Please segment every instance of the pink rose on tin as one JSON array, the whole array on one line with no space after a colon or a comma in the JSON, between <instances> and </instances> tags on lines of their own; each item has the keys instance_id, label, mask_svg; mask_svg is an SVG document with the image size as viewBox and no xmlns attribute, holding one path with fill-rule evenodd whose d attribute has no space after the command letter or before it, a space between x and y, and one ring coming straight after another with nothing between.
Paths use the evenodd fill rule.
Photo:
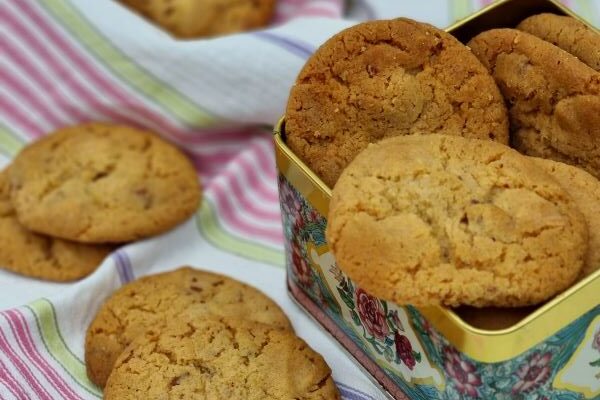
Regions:
<instances>
[{"instance_id":1,"label":"pink rose on tin","mask_svg":"<svg viewBox=\"0 0 600 400\"><path fill-rule=\"evenodd\" d=\"M416 364L416 361L413 353L413 349L411 344L409 340L406 336L402 335L397 332L395 332L394 338L396 351L398 356L410 370L413 370Z\"/></svg>"},{"instance_id":2,"label":"pink rose on tin","mask_svg":"<svg viewBox=\"0 0 600 400\"><path fill-rule=\"evenodd\" d=\"M552 358L551 353L548 352L543 354L536 352L529 357L525 363L518 369L516 373L519 379L512 389L512 394L527 392L537 388L547 381L551 374L551 372L549 364Z\"/></svg>"},{"instance_id":3,"label":"pink rose on tin","mask_svg":"<svg viewBox=\"0 0 600 400\"><path fill-rule=\"evenodd\" d=\"M295 274L300 283L306 286L310 286L312 283L312 278L311 269L305 261L297 244L294 241L292 244L292 267Z\"/></svg>"},{"instance_id":4,"label":"pink rose on tin","mask_svg":"<svg viewBox=\"0 0 600 400\"><path fill-rule=\"evenodd\" d=\"M319 215L316 210L311 210L311 211L309 215L309 220L312 221L317 221L319 219Z\"/></svg>"},{"instance_id":5,"label":"pink rose on tin","mask_svg":"<svg viewBox=\"0 0 600 400\"><path fill-rule=\"evenodd\" d=\"M375 297L371 296L361 289L356 290L356 302L359 316L368 332L376 338L383 341L389 333L389 329L387 325L382 307L380 303Z\"/></svg>"},{"instance_id":6,"label":"pink rose on tin","mask_svg":"<svg viewBox=\"0 0 600 400\"><path fill-rule=\"evenodd\" d=\"M447 375L451 377L458 391L462 394L475 398L479 398L479 393L477 387L481 385L482 381L473 364L460 358L459 354L454 350L450 348L446 348L444 352L446 360L444 365Z\"/></svg>"},{"instance_id":7,"label":"pink rose on tin","mask_svg":"<svg viewBox=\"0 0 600 400\"><path fill-rule=\"evenodd\" d=\"M295 218L293 226L294 232L298 232L302 229L303 229L305 225L305 221L303 219L301 215L297 215Z\"/></svg>"},{"instance_id":8,"label":"pink rose on tin","mask_svg":"<svg viewBox=\"0 0 600 400\"><path fill-rule=\"evenodd\" d=\"M280 199L283 211L289 215L297 214L301 210L301 205L299 201L295 198L294 194L289 186L284 184L280 186Z\"/></svg>"}]
</instances>

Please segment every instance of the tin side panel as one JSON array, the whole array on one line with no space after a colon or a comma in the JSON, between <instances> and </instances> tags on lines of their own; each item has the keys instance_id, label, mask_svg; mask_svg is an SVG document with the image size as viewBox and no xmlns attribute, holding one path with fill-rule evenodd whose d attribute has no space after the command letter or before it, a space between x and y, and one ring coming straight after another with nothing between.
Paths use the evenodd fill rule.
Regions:
<instances>
[{"instance_id":1,"label":"tin side panel","mask_svg":"<svg viewBox=\"0 0 600 400\"><path fill-rule=\"evenodd\" d=\"M530 398L567 399L591 398L600 396L600 382L595 376L600 373L600 305L594 308L546 339L531 345L529 336L535 331L522 329L515 335L501 335L497 338L481 336L469 339L470 351L484 357L513 352L524 342L526 350L519 354L493 362L477 360L458 347L449 336L438 331L434 319L414 307L397 305L371 296L350 279L338 268L325 240L326 220L281 173L279 181L286 246L288 285L291 295L396 399L455 399Z\"/></svg>"}]
</instances>

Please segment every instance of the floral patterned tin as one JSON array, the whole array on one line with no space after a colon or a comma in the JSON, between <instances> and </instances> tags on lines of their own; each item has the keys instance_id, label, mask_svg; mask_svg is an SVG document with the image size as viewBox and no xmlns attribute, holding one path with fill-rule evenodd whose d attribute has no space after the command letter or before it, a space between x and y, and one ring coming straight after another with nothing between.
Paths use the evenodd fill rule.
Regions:
<instances>
[{"instance_id":1,"label":"floral patterned tin","mask_svg":"<svg viewBox=\"0 0 600 400\"><path fill-rule=\"evenodd\" d=\"M285 124L282 119L274 131L280 196L284 228L289 293L319 324L323 326L364 369L393 399L600 399L600 271L586 278L508 328L497 330L483 330L470 325L452 310L440 307L420 308L401 306L373 297L352 282L337 266L325 238L326 219L331 191L285 144ZM447 29L465 42L478 32L496 27L514 26L527 16L546 11L574 15L554 0L504 0Z\"/></svg>"}]
</instances>

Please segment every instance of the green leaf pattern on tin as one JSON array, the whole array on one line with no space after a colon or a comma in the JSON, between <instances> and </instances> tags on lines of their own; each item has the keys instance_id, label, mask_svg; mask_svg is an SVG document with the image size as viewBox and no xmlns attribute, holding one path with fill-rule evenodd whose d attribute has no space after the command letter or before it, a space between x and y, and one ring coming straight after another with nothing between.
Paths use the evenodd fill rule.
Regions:
<instances>
[{"instance_id":1,"label":"green leaf pattern on tin","mask_svg":"<svg viewBox=\"0 0 600 400\"><path fill-rule=\"evenodd\" d=\"M517 357L503 362L495 363L480 363L459 352L441 335L424 318L415 308L409 307L416 331L420 337L429 356L438 355L437 360L443 365L447 381L443 399L537 399L541 400L584 399L597 399L600 393L592 392L583 393L583 388L575 391L556 383L556 378L565 367L576 350L582 343L586 329L595 316L600 315L600 306L598 306L550 338Z\"/></svg>"}]
</instances>

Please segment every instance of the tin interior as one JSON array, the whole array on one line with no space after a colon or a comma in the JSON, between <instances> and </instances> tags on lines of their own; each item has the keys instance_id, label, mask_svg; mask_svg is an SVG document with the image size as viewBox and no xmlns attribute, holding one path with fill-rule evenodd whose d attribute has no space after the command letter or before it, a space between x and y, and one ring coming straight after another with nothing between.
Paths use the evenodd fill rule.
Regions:
<instances>
[{"instance_id":1,"label":"tin interior","mask_svg":"<svg viewBox=\"0 0 600 400\"><path fill-rule=\"evenodd\" d=\"M556 14L567 15L577 19L585 23L579 16L557 1L551 0L501 0L490 5L445 29L446 31L451 33L463 43L468 42L471 38L480 33L487 30L497 28L507 28L514 27L524 19L532 15L548 12ZM590 28L598 32L598 30L588 24Z\"/></svg>"},{"instance_id":2,"label":"tin interior","mask_svg":"<svg viewBox=\"0 0 600 400\"><path fill-rule=\"evenodd\" d=\"M600 290L600 269L541 306L519 310L505 319L510 322L496 326L492 323L485 329L473 325L475 320L472 316L479 312L472 309L453 310L443 307L435 307L423 308L419 310L441 333L461 351L477 360L485 362L497 362L512 358L548 337L598 305ZM585 23L582 19L560 3L553 0L503 0L494 3L446 29L464 43L472 37L485 30L503 27L513 27L528 16L544 12L549 12L571 16ZM285 144L285 122L283 117L275 127L275 143L278 168L321 214L327 216L331 189L302 162ZM292 171L292 177L286 175L285 171ZM588 24L595 32L599 31ZM494 317L487 319L493 322Z\"/></svg>"}]
</instances>

